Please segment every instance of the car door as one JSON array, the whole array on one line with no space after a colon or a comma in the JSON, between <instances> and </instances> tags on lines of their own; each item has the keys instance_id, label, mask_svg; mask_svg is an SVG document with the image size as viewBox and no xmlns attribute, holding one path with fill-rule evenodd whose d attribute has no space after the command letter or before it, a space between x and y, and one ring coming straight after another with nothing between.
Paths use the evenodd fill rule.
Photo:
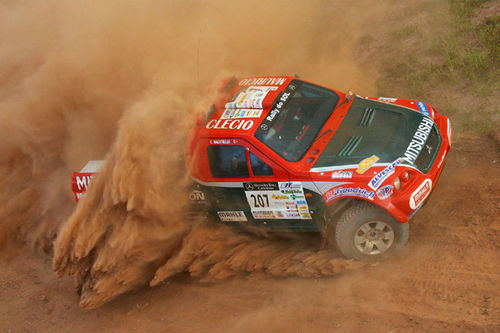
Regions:
<instances>
[{"instance_id":1,"label":"car door","mask_svg":"<svg viewBox=\"0 0 500 333\"><path fill-rule=\"evenodd\" d=\"M215 217L221 222L225 223L250 225L263 228L288 230L311 224L311 219L301 182L290 182L288 172L245 140L239 139L207 139L207 145L206 149L211 181L210 192L212 199L212 205Z\"/></svg>"}]
</instances>

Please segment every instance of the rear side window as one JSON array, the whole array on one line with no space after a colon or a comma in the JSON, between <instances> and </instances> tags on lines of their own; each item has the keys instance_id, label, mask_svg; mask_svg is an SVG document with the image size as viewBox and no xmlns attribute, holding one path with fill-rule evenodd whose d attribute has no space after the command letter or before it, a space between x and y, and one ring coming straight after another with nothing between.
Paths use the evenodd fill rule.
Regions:
<instances>
[{"instance_id":1,"label":"rear side window","mask_svg":"<svg viewBox=\"0 0 500 333\"><path fill-rule=\"evenodd\" d=\"M244 146L207 146L207 152L211 174L213 178L228 178L249 177L249 173Z\"/></svg>"},{"instance_id":2,"label":"rear side window","mask_svg":"<svg viewBox=\"0 0 500 333\"><path fill-rule=\"evenodd\" d=\"M273 171L271 167L270 167L261 160L256 156L254 154L250 153L250 159L252 171L255 176L273 176Z\"/></svg>"}]
</instances>

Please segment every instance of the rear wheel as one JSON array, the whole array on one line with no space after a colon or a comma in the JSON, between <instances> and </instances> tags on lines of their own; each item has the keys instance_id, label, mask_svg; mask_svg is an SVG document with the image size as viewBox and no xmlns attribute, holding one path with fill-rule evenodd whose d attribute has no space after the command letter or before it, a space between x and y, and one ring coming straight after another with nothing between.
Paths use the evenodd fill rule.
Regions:
<instances>
[{"instance_id":1,"label":"rear wheel","mask_svg":"<svg viewBox=\"0 0 500 333\"><path fill-rule=\"evenodd\" d=\"M386 212L379 208L367 202L357 202L343 212L333 230L330 231L330 237L335 239L338 248L346 258L359 259L377 259L381 257L389 255L402 248L407 242L409 234L409 224L399 222Z\"/></svg>"}]
</instances>

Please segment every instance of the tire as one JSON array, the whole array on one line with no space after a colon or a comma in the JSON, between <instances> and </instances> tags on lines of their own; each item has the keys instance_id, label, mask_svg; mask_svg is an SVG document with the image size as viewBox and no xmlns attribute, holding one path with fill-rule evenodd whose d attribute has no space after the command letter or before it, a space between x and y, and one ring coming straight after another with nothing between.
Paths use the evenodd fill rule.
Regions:
<instances>
[{"instance_id":1,"label":"tire","mask_svg":"<svg viewBox=\"0 0 500 333\"><path fill-rule=\"evenodd\" d=\"M376 260L390 255L399 250L407 243L409 235L409 224L400 222L396 220L389 214L380 208L369 203L360 201L355 203L344 211L341 215L334 229L330 231L329 237L332 237L331 233L335 232L334 235L337 246L344 256L350 259L369 259Z\"/></svg>"}]
</instances>

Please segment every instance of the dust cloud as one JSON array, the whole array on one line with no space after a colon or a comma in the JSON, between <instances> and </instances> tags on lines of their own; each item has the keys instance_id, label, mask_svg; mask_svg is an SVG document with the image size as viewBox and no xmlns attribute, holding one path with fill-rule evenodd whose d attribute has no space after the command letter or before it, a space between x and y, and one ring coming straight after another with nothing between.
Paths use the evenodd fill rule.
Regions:
<instances>
[{"instance_id":1,"label":"dust cloud","mask_svg":"<svg viewBox=\"0 0 500 333\"><path fill-rule=\"evenodd\" d=\"M229 2L225 1L104 1L93 3L49 1L5 1L0 4L0 194L0 244L5 249L9 241L14 239L46 252L54 251L54 269L60 274L74 274L81 294L81 307L94 309L127 290L146 284L156 285L174 274L185 271L203 279L222 279L238 274L263 272L276 276L310 276L335 274L355 265L324 251L315 251L298 241L264 239L200 221L191 221L184 217L187 196L183 190L189 181L185 171L184 150L195 112L206 110L215 95L215 85L220 78L230 75L245 76L273 74L289 75L298 74L303 78L342 90L354 89L365 95L374 94L375 71L360 67L358 40L369 26L381 22L382 6L367 12L368 1L278 1ZM70 184L71 172L79 170L89 159L105 159L106 163L83 200L77 205L73 202Z\"/></svg>"}]
</instances>

